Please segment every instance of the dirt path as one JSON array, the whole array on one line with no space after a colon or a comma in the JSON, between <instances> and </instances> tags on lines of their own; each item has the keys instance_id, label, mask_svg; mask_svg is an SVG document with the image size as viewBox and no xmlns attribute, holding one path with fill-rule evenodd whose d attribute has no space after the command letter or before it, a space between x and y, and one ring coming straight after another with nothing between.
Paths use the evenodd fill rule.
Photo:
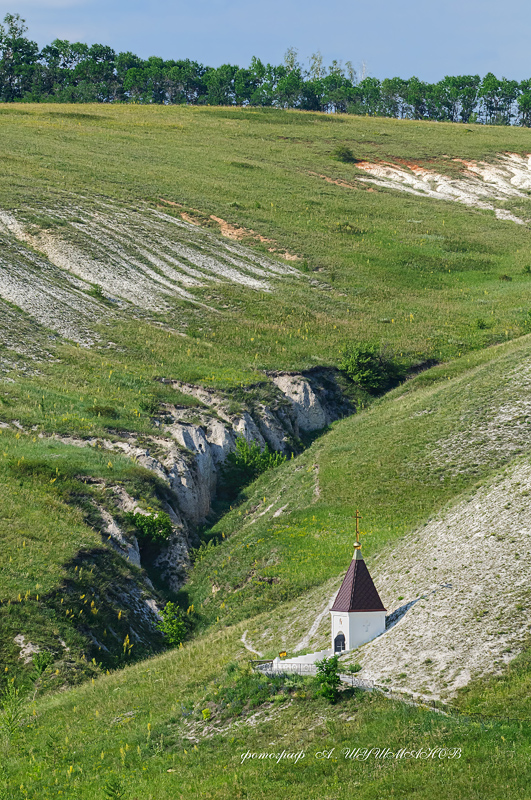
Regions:
<instances>
[{"instance_id":1,"label":"dirt path","mask_svg":"<svg viewBox=\"0 0 531 800\"><path fill-rule=\"evenodd\" d=\"M307 633L298 643L293 649L294 652L297 652L308 647L311 640L316 633L321 623L328 614L337 593L337 590L334 593L326 603L324 607L315 618L310 628Z\"/></svg>"},{"instance_id":2,"label":"dirt path","mask_svg":"<svg viewBox=\"0 0 531 800\"><path fill-rule=\"evenodd\" d=\"M247 637L248 631L247 629L243 634L241 638L241 641L246 649L253 654L261 658L263 657L263 653L252 648L247 641Z\"/></svg>"}]
</instances>

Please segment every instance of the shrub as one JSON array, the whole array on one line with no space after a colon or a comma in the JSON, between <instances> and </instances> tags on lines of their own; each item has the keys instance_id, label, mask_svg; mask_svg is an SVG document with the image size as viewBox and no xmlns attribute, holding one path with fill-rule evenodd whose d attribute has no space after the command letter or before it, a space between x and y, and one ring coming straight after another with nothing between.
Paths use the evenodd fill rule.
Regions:
<instances>
[{"instance_id":1,"label":"shrub","mask_svg":"<svg viewBox=\"0 0 531 800\"><path fill-rule=\"evenodd\" d=\"M358 227L347 221L345 222L337 222L335 228L336 231L342 233L350 235L362 236L366 234L367 230L362 229Z\"/></svg>"},{"instance_id":2,"label":"shrub","mask_svg":"<svg viewBox=\"0 0 531 800\"><path fill-rule=\"evenodd\" d=\"M372 395L379 395L399 384L405 376L406 372L405 367L383 349L376 345L349 345L344 349L339 368L347 374L350 379Z\"/></svg>"},{"instance_id":3,"label":"shrub","mask_svg":"<svg viewBox=\"0 0 531 800\"><path fill-rule=\"evenodd\" d=\"M352 675L358 673L362 668L362 666L358 663L357 663L349 665L346 669L346 673L347 672Z\"/></svg>"},{"instance_id":4,"label":"shrub","mask_svg":"<svg viewBox=\"0 0 531 800\"><path fill-rule=\"evenodd\" d=\"M23 699L18 692L20 691L9 682L0 701L0 733L8 743L15 739L19 733L23 718Z\"/></svg>"},{"instance_id":5,"label":"shrub","mask_svg":"<svg viewBox=\"0 0 531 800\"><path fill-rule=\"evenodd\" d=\"M337 701L339 694L338 688L340 684L338 657L337 655L329 658L325 658L320 661L316 661L317 677L320 687L317 694L327 699L331 704Z\"/></svg>"},{"instance_id":6,"label":"shrub","mask_svg":"<svg viewBox=\"0 0 531 800\"><path fill-rule=\"evenodd\" d=\"M266 470L277 467L286 461L286 456L280 453L271 451L267 445L262 452L257 443L248 443L244 437L238 437L235 444L236 450L228 454L227 459L222 471L222 480L227 491L237 494L239 490L250 483Z\"/></svg>"},{"instance_id":7,"label":"shrub","mask_svg":"<svg viewBox=\"0 0 531 800\"><path fill-rule=\"evenodd\" d=\"M37 681L42 675L48 666L50 666L54 661L54 657L52 653L48 651L40 651L32 656L33 669L30 676L32 680Z\"/></svg>"},{"instance_id":8,"label":"shrub","mask_svg":"<svg viewBox=\"0 0 531 800\"><path fill-rule=\"evenodd\" d=\"M96 299L105 300L105 298L102 287L98 284L94 284L91 288L87 293Z\"/></svg>"},{"instance_id":9,"label":"shrub","mask_svg":"<svg viewBox=\"0 0 531 800\"><path fill-rule=\"evenodd\" d=\"M351 149L347 145L343 144L338 144L332 152L333 157L338 160L344 163L356 163L358 159L356 159Z\"/></svg>"},{"instance_id":10,"label":"shrub","mask_svg":"<svg viewBox=\"0 0 531 800\"><path fill-rule=\"evenodd\" d=\"M185 638L187 631L187 624L183 612L176 603L168 601L161 612L161 618L157 624L157 628L165 637L170 645L176 646L180 644Z\"/></svg>"},{"instance_id":11,"label":"shrub","mask_svg":"<svg viewBox=\"0 0 531 800\"><path fill-rule=\"evenodd\" d=\"M138 512L126 512L125 518L135 526L138 539L156 543L166 541L173 532L170 517L165 512L158 512L158 514L145 515Z\"/></svg>"},{"instance_id":12,"label":"shrub","mask_svg":"<svg viewBox=\"0 0 531 800\"><path fill-rule=\"evenodd\" d=\"M159 410L161 402L158 397L154 396L146 396L141 400L139 404L141 409L142 410L151 415L155 415Z\"/></svg>"},{"instance_id":13,"label":"shrub","mask_svg":"<svg viewBox=\"0 0 531 800\"><path fill-rule=\"evenodd\" d=\"M105 800L124 800L126 795L122 784L119 778L115 777L111 777L106 783L104 787L104 796Z\"/></svg>"}]
</instances>

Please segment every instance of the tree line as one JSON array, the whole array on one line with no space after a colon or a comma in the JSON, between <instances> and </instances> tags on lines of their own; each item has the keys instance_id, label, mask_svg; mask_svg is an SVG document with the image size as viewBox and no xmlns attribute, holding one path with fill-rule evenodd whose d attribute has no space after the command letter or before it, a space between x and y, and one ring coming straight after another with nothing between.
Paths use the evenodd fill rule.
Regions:
<instances>
[{"instance_id":1,"label":"tree line","mask_svg":"<svg viewBox=\"0 0 531 800\"><path fill-rule=\"evenodd\" d=\"M111 47L100 44L90 45L57 39L40 50L37 43L28 38L25 22L18 14L7 14L0 28L0 102L13 102L181 104L277 107L327 112L455 122L531 126L531 78L519 82L492 75L447 76L435 84L416 79L391 78L382 80L357 74L351 63L334 61L326 68L319 52L313 55L306 66L300 63L293 48L288 49L282 64L272 65L254 57L247 69L227 63L215 69L189 59L167 60L154 56L143 59L130 52L116 53Z\"/></svg>"}]
</instances>

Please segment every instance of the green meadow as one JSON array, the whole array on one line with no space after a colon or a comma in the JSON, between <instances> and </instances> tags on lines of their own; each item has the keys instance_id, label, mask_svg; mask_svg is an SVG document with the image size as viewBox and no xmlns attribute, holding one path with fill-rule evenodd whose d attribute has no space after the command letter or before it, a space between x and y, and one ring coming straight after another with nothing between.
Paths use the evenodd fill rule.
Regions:
<instances>
[{"instance_id":1,"label":"green meadow","mask_svg":"<svg viewBox=\"0 0 531 800\"><path fill-rule=\"evenodd\" d=\"M48 212L107 201L125 212L143 205L220 233L219 219L237 228L250 252L270 255L296 270L260 291L225 281L194 288L195 302L173 298L167 310L114 312L95 286L91 297L105 316L94 322L95 344L81 348L6 304L0 311L21 345L0 346L0 493L0 645L3 697L0 770L1 800L64 798L75 800L299 797L332 800L342 794L371 799L439 796L451 800L529 796L529 650L525 648L501 674L472 681L447 710L416 707L376 692L344 691L337 705L327 705L311 680L269 680L249 671L242 635L272 625L272 612L343 573L351 557L353 514L362 509L364 554L372 558L530 452L527 436L499 418L504 406L527 403L531 327L531 250L528 226L497 220L492 212L359 183L360 169L333 157L337 145L348 146L358 160L416 163L457 179L463 166L452 159L494 160L498 153L530 151L526 129L396 120L265 109L24 104L0 107L0 207L40 230L58 232L61 226ZM188 582L176 596L156 583L146 599L175 600L192 611L193 631L184 646L165 652L161 635L149 639L137 610L122 603L126 593L147 591L143 571L125 562L101 535L103 514L114 510L108 488L119 486L149 510L162 511L167 489L154 475L124 456L78 441L99 438L116 443L168 437L160 423L163 403L201 410L201 403L170 386L176 380L225 392L238 410L250 395L266 404L271 395L270 371L338 365L346 346L357 343L378 343L410 369L410 379L378 400L350 385L359 412L322 432L302 453L248 485L232 508L199 530ZM341 750L356 747L461 749L460 757L347 760ZM23 631L25 639L54 652L56 660L38 672L31 657L23 664L14 638ZM305 751L299 763L241 762L242 752ZM529 200L500 201L497 207L529 216ZM133 621L145 638L132 644L128 632ZM481 427L489 430L494 446L481 446ZM1 233L0 264L10 263L5 242Z\"/></svg>"},{"instance_id":2,"label":"green meadow","mask_svg":"<svg viewBox=\"0 0 531 800\"><path fill-rule=\"evenodd\" d=\"M451 800L528 796L530 721L526 687L527 660L516 663L502 683L487 686L487 700L480 689L482 717L469 709L478 698L472 689L467 696L467 707L448 715L408 705L377 694L346 689L337 705L331 706L317 696L310 679L273 681L251 675L244 664L237 668L232 660L244 625L238 625L197 640L172 653L130 667L60 695L50 696L25 708L22 721L3 748L3 797L44 799L60 797L94 800L107 796L159 800L202 798L263 798L275 793L284 797L323 800L345 792L369 799L384 797L439 797ZM247 753L283 753L305 753L296 764L286 758L277 762L241 758ZM415 755L377 759L374 751L405 751ZM356 750L373 751L369 757L347 758ZM502 709L497 698L503 692Z\"/></svg>"}]
</instances>

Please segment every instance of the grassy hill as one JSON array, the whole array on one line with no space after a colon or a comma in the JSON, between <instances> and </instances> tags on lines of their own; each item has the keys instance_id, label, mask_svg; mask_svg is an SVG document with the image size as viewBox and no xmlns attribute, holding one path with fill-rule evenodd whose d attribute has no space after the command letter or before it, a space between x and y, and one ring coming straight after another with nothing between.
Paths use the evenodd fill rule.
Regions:
<instances>
[{"instance_id":1,"label":"grassy hill","mask_svg":"<svg viewBox=\"0 0 531 800\"><path fill-rule=\"evenodd\" d=\"M447 574L431 575L428 518L441 519L440 558L452 537L443 530L460 502L481 508L480 530L494 533L509 557L529 545L525 537L516 544L515 518L495 529L502 506L489 506L488 491L519 469L517 512L531 487L527 401L530 351L528 337L423 373L356 416L338 423L296 460L264 476L249 491L249 500L217 524L226 538L202 551L196 562L188 589L206 620L220 617L206 632L180 648L64 693L44 696L19 710L24 726L15 725L4 743L4 790L33 798L67 796L95 799L113 785L128 797L260 797L271 791L289 791L289 797L333 797L338 785L369 799L384 795L430 797L436 789L442 798L496 798L505 790L512 797L526 797L530 727L528 654L525 636L529 623L528 596L517 591L520 619L506 619L512 634L511 654L497 660L497 639L488 641L494 660L453 697L444 714L380 695L346 690L337 706L326 705L306 679L268 681L247 671L248 646L273 654L280 647L292 648L308 632L351 557L353 502L369 510L364 520L364 551L390 611L401 603L397 592L412 582L407 572L416 572L418 591L446 582ZM413 668L413 684L396 675L401 656L385 651L386 643L407 624L408 615L401 624L353 655L367 670L371 647L381 645L377 664L391 667L392 688L421 692L418 657L412 644L403 652ZM442 748L453 758L351 761L345 755L347 750L385 746L394 751ZM305 752L298 764L241 761L243 753ZM504 609L507 576L517 578L513 567L499 559L493 610ZM423 643L436 636L434 659L448 647L444 632L433 619L420 621ZM469 656L479 637L458 625L452 629L452 647ZM475 570L472 587L480 606L491 586L489 559L484 569ZM322 647L328 636L326 614L307 644ZM391 597L383 579L386 558L399 582ZM415 554L405 569L400 553L412 530ZM475 522L469 509L460 532L463 549ZM443 677L433 659L426 659L432 678L441 690ZM516 502L509 487L502 488L500 501L504 506ZM335 748L329 760L315 755ZM248 570L242 585L230 586ZM483 431L483 449L478 445L478 431ZM428 554L423 553L423 536L428 541ZM377 442L389 443L384 455ZM381 497L384 480L389 496Z\"/></svg>"},{"instance_id":2,"label":"grassy hill","mask_svg":"<svg viewBox=\"0 0 531 800\"><path fill-rule=\"evenodd\" d=\"M145 430L148 415L138 404L138 395L155 394L152 378L163 376L225 388L263 380L263 369L301 369L338 360L347 341L384 342L409 361L442 360L525 333L530 325L526 298L531 260L526 226L496 219L493 212L447 201L410 195L366 183L367 172L333 158L337 144L347 145L361 161L419 164L454 179L467 174L461 159L494 160L507 150L523 153L527 147L525 131L249 109L95 107L26 105L3 107L0 120L6 155L0 164L1 192L3 370L23 372L15 386L5 386L4 415L49 429L88 434L106 429ZM114 409L115 419L98 425L83 412L96 395L98 406ZM530 216L525 184L519 198L491 199L496 208L517 206ZM243 240L244 248L215 236L220 231ZM13 305L26 313L13 315ZM279 260L290 253L296 260Z\"/></svg>"},{"instance_id":3,"label":"grassy hill","mask_svg":"<svg viewBox=\"0 0 531 800\"><path fill-rule=\"evenodd\" d=\"M36 678L28 642L54 654L54 663L43 670L34 703L4 695L14 722L4 736L0 784L6 797L100 797L112 774L118 775L127 797L255 797L284 792L288 778L296 776L289 797L334 797L340 786L366 797L440 794L449 798L525 796L528 774L527 641L526 597L507 600L509 637L495 639L492 669L479 669L451 701L469 715L452 718L375 695L345 695L337 708L326 707L310 685L267 684L235 665L250 656L247 645L266 654L326 644L326 603L351 557L353 512L363 510L364 554L380 579L390 611L436 582L405 575L412 541L419 540L419 570L451 520L464 531L468 499L489 509L484 520L525 575L525 518L505 516L506 532L494 526L501 504L492 500L497 480L516 506L527 490L530 274L528 226L500 217L531 218L526 169L511 173L501 153L527 154L526 131L249 109L111 107L25 105L0 108L4 155L0 162L0 529L3 551L0 605L4 686L26 690ZM440 362L363 409L333 426L297 457L258 479L230 512L203 531L188 582L177 597L143 570L121 558L108 540L108 514L126 524L117 496L159 513L175 500L158 476L126 456L128 442L166 443L165 406L200 407L200 401L172 387L172 380L223 391L240 408L251 386L266 404L271 394L270 372L337 364L348 343L380 343L409 366ZM355 739L355 744L469 746L464 756L433 768L412 759L384 769L379 762L348 763L337 753ZM396 182L370 182L367 165L386 162L412 179L428 172L459 188L469 184L481 202L465 202L402 192ZM143 661L163 647L151 610L169 597L194 610L195 638L183 648ZM310 751L305 763L263 770L259 762L242 767L239 753L281 747ZM366 670L380 658L398 661L399 631L427 624L419 603L389 635L389 651L365 651ZM428 665L397 681L404 688L440 695L444 679ZM350 148L358 162L344 163L333 156L338 144ZM337 760L316 761L313 750L335 746ZM405 590L389 579L394 558L399 566ZM89 683L60 694L51 689L88 679ZM490 596L482 583L475 615ZM479 179L473 169L484 162L492 171ZM469 716L478 709L490 718L480 724ZM136 660L138 664L106 676L102 673ZM456 641L463 652L464 621ZM504 582L511 567L503 560Z\"/></svg>"},{"instance_id":4,"label":"grassy hill","mask_svg":"<svg viewBox=\"0 0 531 800\"><path fill-rule=\"evenodd\" d=\"M363 510L364 551L369 558L424 523L463 493L476 491L479 485L531 449L528 400L529 386L530 338L525 338L464 357L421 373L356 415L333 424L332 429L296 459L255 482L246 502L223 517L210 531L210 543L200 551L186 592L206 622L233 623L292 597L343 572L351 557L353 518L356 507Z\"/></svg>"},{"instance_id":5,"label":"grassy hill","mask_svg":"<svg viewBox=\"0 0 531 800\"><path fill-rule=\"evenodd\" d=\"M208 798L262 797L275 791L291 798L334 798L339 788L367 799L384 796L430 798L434 791L447 800L526 796L529 777L528 659L519 659L502 679L471 687L462 703L463 712L447 716L375 694L346 691L336 706L327 705L305 681L273 682L249 675L244 667L234 667L233 658L242 658L243 623L188 644L181 650L136 665L60 695L50 696L22 711L25 724L12 735L8 749L4 744L3 789L6 797L52 798L58 796L96 800L114 785L115 796L173 798L203 797ZM350 760L347 755L355 749L424 752L424 757L377 758L373 755ZM278 753L305 753L296 765L287 759L269 762L241 758L247 753ZM316 757L326 751L331 758Z\"/></svg>"}]
</instances>

